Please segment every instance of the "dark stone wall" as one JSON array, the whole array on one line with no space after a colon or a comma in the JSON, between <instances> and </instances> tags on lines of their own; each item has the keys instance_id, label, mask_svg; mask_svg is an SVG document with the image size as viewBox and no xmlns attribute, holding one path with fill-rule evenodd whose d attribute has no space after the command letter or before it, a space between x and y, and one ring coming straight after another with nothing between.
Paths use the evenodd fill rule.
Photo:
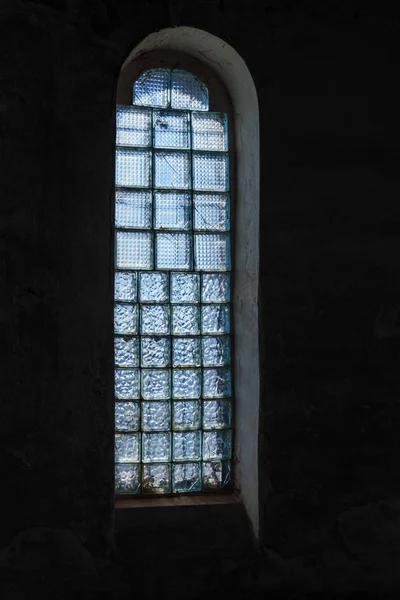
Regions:
<instances>
[{"instance_id":1,"label":"dark stone wall","mask_svg":"<svg viewBox=\"0 0 400 600\"><path fill-rule=\"evenodd\" d=\"M3 0L0 7L0 96L1 360L0 365L2 418L0 422L2 489L0 507L4 520L0 542L7 545L18 531L40 526L70 528L94 554L104 554L110 545L113 506L112 457L113 402L112 395L112 267L113 109L118 71L131 49L150 32L173 25L188 25L204 29L226 40L245 58L259 93L261 138L261 267L260 280L262 389L261 498L265 544L289 560L295 557L328 558L344 540L340 536L340 517L347 509L400 496L399 460L400 256L399 95L398 63L400 31L400 9L384 2L294 0L246 3L221 0L150 0L141 3L125 0ZM274 491L267 504L264 476L270 477Z\"/></svg>"}]
</instances>

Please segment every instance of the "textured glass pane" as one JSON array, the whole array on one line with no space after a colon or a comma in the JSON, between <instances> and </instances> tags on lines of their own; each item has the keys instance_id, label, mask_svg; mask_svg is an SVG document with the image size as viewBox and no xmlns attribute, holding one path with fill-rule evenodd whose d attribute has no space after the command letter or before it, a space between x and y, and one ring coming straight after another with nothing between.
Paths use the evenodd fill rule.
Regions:
<instances>
[{"instance_id":1,"label":"textured glass pane","mask_svg":"<svg viewBox=\"0 0 400 600\"><path fill-rule=\"evenodd\" d=\"M116 146L151 146L151 110L138 108L131 106L126 106L118 105L116 113Z\"/></svg>"},{"instance_id":2,"label":"textured glass pane","mask_svg":"<svg viewBox=\"0 0 400 600\"><path fill-rule=\"evenodd\" d=\"M203 374L203 397L208 398L212 398L229 397L231 394L231 374L229 368L218 368L214 369L204 369Z\"/></svg>"},{"instance_id":3,"label":"textured glass pane","mask_svg":"<svg viewBox=\"0 0 400 600\"><path fill-rule=\"evenodd\" d=\"M167 402L142 402L142 427L143 431L165 431L170 429L170 404Z\"/></svg>"},{"instance_id":4,"label":"textured glass pane","mask_svg":"<svg viewBox=\"0 0 400 600\"><path fill-rule=\"evenodd\" d=\"M151 206L151 191L136 191L116 190L115 197L115 226L118 228L127 228L150 229L152 217Z\"/></svg>"},{"instance_id":5,"label":"textured glass pane","mask_svg":"<svg viewBox=\"0 0 400 600\"><path fill-rule=\"evenodd\" d=\"M139 349L138 338L134 337L116 337L114 341L114 349L115 365L122 367L135 367L139 366Z\"/></svg>"},{"instance_id":6,"label":"textured glass pane","mask_svg":"<svg viewBox=\"0 0 400 600\"><path fill-rule=\"evenodd\" d=\"M200 402L196 400L197 401L185 401L173 402L173 430L185 430L198 429L200 426L200 409L201 407Z\"/></svg>"},{"instance_id":7,"label":"textured glass pane","mask_svg":"<svg viewBox=\"0 0 400 600\"><path fill-rule=\"evenodd\" d=\"M216 458L219 459L227 459L231 458L231 430L220 430L218 431L207 431L203 432L203 459L207 460Z\"/></svg>"},{"instance_id":8,"label":"textured glass pane","mask_svg":"<svg viewBox=\"0 0 400 600\"><path fill-rule=\"evenodd\" d=\"M140 434L115 434L115 462L125 463L134 462L138 462L140 459Z\"/></svg>"},{"instance_id":9,"label":"textured glass pane","mask_svg":"<svg viewBox=\"0 0 400 600\"><path fill-rule=\"evenodd\" d=\"M138 308L136 304L122 304L116 303L114 309L114 329L115 333L128 334L136 334L138 331Z\"/></svg>"},{"instance_id":10,"label":"textured glass pane","mask_svg":"<svg viewBox=\"0 0 400 600\"><path fill-rule=\"evenodd\" d=\"M201 431L190 431L188 432L177 432L173 433L173 460L177 461L186 460L184 461L195 460L201 460Z\"/></svg>"},{"instance_id":11,"label":"textured glass pane","mask_svg":"<svg viewBox=\"0 0 400 600\"><path fill-rule=\"evenodd\" d=\"M117 148L116 153L116 176L115 185L122 187L149 187L150 185L151 167L150 152L146 150L137 150L122 148Z\"/></svg>"},{"instance_id":12,"label":"textured glass pane","mask_svg":"<svg viewBox=\"0 0 400 600\"><path fill-rule=\"evenodd\" d=\"M201 299L203 303L224 302L229 302L230 298L230 274L216 274L202 274Z\"/></svg>"},{"instance_id":13,"label":"textured glass pane","mask_svg":"<svg viewBox=\"0 0 400 600\"><path fill-rule=\"evenodd\" d=\"M230 339L226 336L221 336L217 337L206 337L202 338L202 343L203 365L206 366L222 366L230 364Z\"/></svg>"},{"instance_id":14,"label":"textured glass pane","mask_svg":"<svg viewBox=\"0 0 400 600\"><path fill-rule=\"evenodd\" d=\"M185 71L173 70L171 76L171 107L179 109L201 110L207 111L209 107L209 99L207 87L197 78Z\"/></svg>"},{"instance_id":15,"label":"textured glass pane","mask_svg":"<svg viewBox=\"0 0 400 600\"><path fill-rule=\"evenodd\" d=\"M165 273L160 273L154 272L152 273L140 273L139 278L139 294L140 302L164 302L168 301L169 297L168 275Z\"/></svg>"},{"instance_id":16,"label":"textured glass pane","mask_svg":"<svg viewBox=\"0 0 400 600\"><path fill-rule=\"evenodd\" d=\"M194 230L203 230L228 231L230 226L229 219L229 199L227 194L216 194L196 193L193 198L194 202Z\"/></svg>"},{"instance_id":17,"label":"textured glass pane","mask_svg":"<svg viewBox=\"0 0 400 600\"><path fill-rule=\"evenodd\" d=\"M198 150L228 151L228 139L227 116L222 113L216 113L208 112L198 113L194 112L192 115L193 149Z\"/></svg>"},{"instance_id":18,"label":"textured glass pane","mask_svg":"<svg viewBox=\"0 0 400 600\"><path fill-rule=\"evenodd\" d=\"M229 333L230 329L230 314L229 305L219 304L221 305L210 305L202 306L201 314L202 320L202 333L210 334L217 333Z\"/></svg>"},{"instance_id":19,"label":"textured glass pane","mask_svg":"<svg viewBox=\"0 0 400 600\"><path fill-rule=\"evenodd\" d=\"M181 367L185 366L190 367L197 367L201 365L200 338L188 338L177 338L173 339L172 343L173 363L173 367Z\"/></svg>"},{"instance_id":20,"label":"textured glass pane","mask_svg":"<svg viewBox=\"0 0 400 600\"><path fill-rule=\"evenodd\" d=\"M204 489L215 489L224 487L230 483L231 477L230 461L214 461L210 462L203 462L203 485Z\"/></svg>"},{"instance_id":21,"label":"textured glass pane","mask_svg":"<svg viewBox=\"0 0 400 600\"><path fill-rule=\"evenodd\" d=\"M170 342L169 338L163 338L155 337L153 338L141 337L141 367L167 367L170 363Z\"/></svg>"},{"instance_id":22,"label":"textured glass pane","mask_svg":"<svg viewBox=\"0 0 400 600\"><path fill-rule=\"evenodd\" d=\"M172 492L190 492L201 491L201 484L200 463L185 463L179 464L180 463L172 465Z\"/></svg>"},{"instance_id":23,"label":"textured glass pane","mask_svg":"<svg viewBox=\"0 0 400 600\"><path fill-rule=\"evenodd\" d=\"M190 147L189 126L189 113L180 111L161 111L157 110L153 112L154 132L154 147L159 148L174 148L187 149Z\"/></svg>"},{"instance_id":24,"label":"textured glass pane","mask_svg":"<svg viewBox=\"0 0 400 600\"><path fill-rule=\"evenodd\" d=\"M142 389L142 397L147 400L158 399L166 399L170 398L170 371L158 369L156 370L147 370L143 369L141 373Z\"/></svg>"},{"instance_id":25,"label":"textured glass pane","mask_svg":"<svg viewBox=\"0 0 400 600\"><path fill-rule=\"evenodd\" d=\"M196 369L191 369L189 370L174 370L172 374L173 398L189 398L187 399L195 398L199 398L201 393L201 371Z\"/></svg>"},{"instance_id":26,"label":"textured glass pane","mask_svg":"<svg viewBox=\"0 0 400 600\"><path fill-rule=\"evenodd\" d=\"M158 188L183 189L190 189L190 156L188 152L170 151L154 151L154 161L155 175L154 186Z\"/></svg>"},{"instance_id":27,"label":"textured glass pane","mask_svg":"<svg viewBox=\"0 0 400 600\"><path fill-rule=\"evenodd\" d=\"M192 253L191 234L159 233L156 236L156 269L190 269L192 264Z\"/></svg>"},{"instance_id":28,"label":"textured glass pane","mask_svg":"<svg viewBox=\"0 0 400 600\"><path fill-rule=\"evenodd\" d=\"M229 428L231 425L231 400L208 400L203 402L203 427L206 429L218 429Z\"/></svg>"},{"instance_id":29,"label":"textured glass pane","mask_svg":"<svg viewBox=\"0 0 400 600\"><path fill-rule=\"evenodd\" d=\"M153 335L154 334L169 334L169 307L164 305L141 305L141 333Z\"/></svg>"},{"instance_id":30,"label":"textured glass pane","mask_svg":"<svg viewBox=\"0 0 400 600\"><path fill-rule=\"evenodd\" d=\"M137 301L136 273L122 272L115 272L115 281L114 296L115 300L120 301Z\"/></svg>"},{"instance_id":31,"label":"textured glass pane","mask_svg":"<svg viewBox=\"0 0 400 600\"><path fill-rule=\"evenodd\" d=\"M192 220L192 207L190 194L186 192L155 192L154 197L155 206L154 229L190 229Z\"/></svg>"},{"instance_id":32,"label":"textured glass pane","mask_svg":"<svg viewBox=\"0 0 400 600\"><path fill-rule=\"evenodd\" d=\"M222 271L230 270L230 252L229 235L219 234L199 234L194 236L195 237L194 246L195 270Z\"/></svg>"},{"instance_id":33,"label":"textured glass pane","mask_svg":"<svg viewBox=\"0 0 400 600\"><path fill-rule=\"evenodd\" d=\"M171 468L169 464L152 464L148 465L143 465L143 475L142 492L152 494L159 493L169 493L171 488L171 478L170 474Z\"/></svg>"},{"instance_id":34,"label":"textured glass pane","mask_svg":"<svg viewBox=\"0 0 400 600\"><path fill-rule=\"evenodd\" d=\"M115 369L115 394L116 398L121 399L135 399L139 398L139 369Z\"/></svg>"},{"instance_id":35,"label":"textured glass pane","mask_svg":"<svg viewBox=\"0 0 400 600\"><path fill-rule=\"evenodd\" d=\"M140 410L138 402L115 402L115 427L117 431L138 431L140 423Z\"/></svg>"},{"instance_id":36,"label":"textured glass pane","mask_svg":"<svg viewBox=\"0 0 400 600\"><path fill-rule=\"evenodd\" d=\"M171 273L171 303L199 302L199 286L200 288L199 274L195 274Z\"/></svg>"},{"instance_id":37,"label":"textured glass pane","mask_svg":"<svg viewBox=\"0 0 400 600\"><path fill-rule=\"evenodd\" d=\"M127 232L116 232L116 268L139 269L152 269L153 265L153 254L152 233Z\"/></svg>"},{"instance_id":38,"label":"textured glass pane","mask_svg":"<svg viewBox=\"0 0 400 600\"><path fill-rule=\"evenodd\" d=\"M222 191L228 191L229 187L229 174L228 159L227 155L221 154L222 155L200 152L193 152L193 189L197 190Z\"/></svg>"},{"instance_id":39,"label":"textured glass pane","mask_svg":"<svg viewBox=\"0 0 400 600\"><path fill-rule=\"evenodd\" d=\"M137 105L159 107L168 107L169 70L153 69L144 72L135 83L133 87L133 104Z\"/></svg>"},{"instance_id":40,"label":"textured glass pane","mask_svg":"<svg viewBox=\"0 0 400 600\"><path fill-rule=\"evenodd\" d=\"M171 460L171 450L170 433L143 433L142 438L143 445L142 450L143 462L165 462Z\"/></svg>"},{"instance_id":41,"label":"textured glass pane","mask_svg":"<svg viewBox=\"0 0 400 600\"><path fill-rule=\"evenodd\" d=\"M136 465L126 464L128 465L116 464L115 467L115 489L116 493L121 494L125 493L130 494L135 494L139 493L140 489L140 466Z\"/></svg>"},{"instance_id":42,"label":"textured glass pane","mask_svg":"<svg viewBox=\"0 0 400 600\"><path fill-rule=\"evenodd\" d=\"M172 333L176 335L195 335L199 333L199 307L189 305L185 306L177 305L172 307Z\"/></svg>"}]
</instances>

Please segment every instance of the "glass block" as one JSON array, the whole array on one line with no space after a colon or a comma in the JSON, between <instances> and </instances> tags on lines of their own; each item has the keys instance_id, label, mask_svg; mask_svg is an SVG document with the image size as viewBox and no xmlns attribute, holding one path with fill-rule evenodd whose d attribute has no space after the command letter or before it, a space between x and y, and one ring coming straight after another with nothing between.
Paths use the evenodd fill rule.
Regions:
<instances>
[{"instance_id":1,"label":"glass block","mask_svg":"<svg viewBox=\"0 0 400 600\"><path fill-rule=\"evenodd\" d=\"M229 305L223 304L218 305L207 305L203 306L201 311L202 331L203 334L229 333L230 329L230 314Z\"/></svg>"},{"instance_id":2,"label":"glass block","mask_svg":"<svg viewBox=\"0 0 400 600\"><path fill-rule=\"evenodd\" d=\"M171 418L170 413L170 404L167 402L142 402L142 431L165 431L170 429Z\"/></svg>"},{"instance_id":3,"label":"glass block","mask_svg":"<svg viewBox=\"0 0 400 600\"><path fill-rule=\"evenodd\" d=\"M117 464L115 467L115 491L117 494L121 494L125 493L130 494L136 494L140 492L140 465L135 465L129 464L125 465L121 464Z\"/></svg>"},{"instance_id":4,"label":"glass block","mask_svg":"<svg viewBox=\"0 0 400 600\"><path fill-rule=\"evenodd\" d=\"M198 367L201 365L200 338L189 338L183 337L181 338L174 338L172 342L173 367Z\"/></svg>"},{"instance_id":5,"label":"glass block","mask_svg":"<svg viewBox=\"0 0 400 600\"><path fill-rule=\"evenodd\" d=\"M116 162L115 185L122 187L149 187L151 182L151 153L147 150L138 150L122 148L116 148Z\"/></svg>"},{"instance_id":6,"label":"glass block","mask_svg":"<svg viewBox=\"0 0 400 600\"><path fill-rule=\"evenodd\" d=\"M229 190L229 165L228 156L224 154L216 154L201 152L193 152L192 158L193 180L193 190L199 190L218 191L223 192Z\"/></svg>"},{"instance_id":7,"label":"glass block","mask_svg":"<svg viewBox=\"0 0 400 600\"><path fill-rule=\"evenodd\" d=\"M191 269L192 263L192 253L191 234L159 233L156 236L156 269L166 269L187 270Z\"/></svg>"},{"instance_id":8,"label":"glass block","mask_svg":"<svg viewBox=\"0 0 400 600\"><path fill-rule=\"evenodd\" d=\"M142 433L142 462L163 462L170 461L171 457L171 443L170 438L171 434L166 432L161 433Z\"/></svg>"},{"instance_id":9,"label":"glass block","mask_svg":"<svg viewBox=\"0 0 400 600\"><path fill-rule=\"evenodd\" d=\"M230 276L228 273L224 274L202 274L201 295L201 300L203 303L224 302L229 302L230 298Z\"/></svg>"},{"instance_id":10,"label":"glass block","mask_svg":"<svg viewBox=\"0 0 400 600\"><path fill-rule=\"evenodd\" d=\"M169 75L169 70L159 69L152 69L144 72L135 82L133 88L133 104L136 105L156 107L168 107L168 101Z\"/></svg>"},{"instance_id":11,"label":"glass block","mask_svg":"<svg viewBox=\"0 0 400 600\"><path fill-rule=\"evenodd\" d=\"M116 146L151 146L151 110L139 108L132 106L126 106L118 105L116 112Z\"/></svg>"},{"instance_id":12,"label":"glass block","mask_svg":"<svg viewBox=\"0 0 400 600\"><path fill-rule=\"evenodd\" d=\"M169 300L169 286L168 275L165 273L151 272L153 273L139 273L139 294L140 302L165 302Z\"/></svg>"},{"instance_id":13,"label":"glass block","mask_svg":"<svg viewBox=\"0 0 400 600\"><path fill-rule=\"evenodd\" d=\"M175 335L194 335L199 334L199 307L191 305L172 305L172 333Z\"/></svg>"},{"instance_id":14,"label":"glass block","mask_svg":"<svg viewBox=\"0 0 400 600\"><path fill-rule=\"evenodd\" d=\"M229 235L219 234L195 234L194 244L195 270L214 271L225 271L230 270L230 242Z\"/></svg>"},{"instance_id":15,"label":"glass block","mask_svg":"<svg viewBox=\"0 0 400 600\"><path fill-rule=\"evenodd\" d=\"M139 398L139 369L115 369L115 395L117 399L135 399Z\"/></svg>"},{"instance_id":16,"label":"glass block","mask_svg":"<svg viewBox=\"0 0 400 600\"><path fill-rule=\"evenodd\" d=\"M208 429L220 429L229 428L231 425L231 400L205 400L203 403L203 428Z\"/></svg>"},{"instance_id":17,"label":"glass block","mask_svg":"<svg viewBox=\"0 0 400 600\"><path fill-rule=\"evenodd\" d=\"M228 126L226 114L213 112L200 112L202 113L192 112L192 122L193 150L228 151Z\"/></svg>"},{"instance_id":18,"label":"glass block","mask_svg":"<svg viewBox=\"0 0 400 600\"><path fill-rule=\"evenodd\" d=\"M177 402L173 402L173 430L189 430L198 429L200 426L200 412L201 406L199 401L181 401Z\"/></svg>"},{"instance_id":19,"label":"glass block","mask_svg":"<svg viewBox=\"0 0 400 600\"><path fill-rule=\"evenodd\" d=\"M191 228L192 218L192 207L190 194L186 192L164 192L158 191L154 193L154 229L173 229L186 230Z\"/></svg>"},{"instance_id":20,"label":"glass block","mask_svg":"<svg viewBox=\"0 0 400 600\"><path fill-rule=\"evenodd\" d=\"M136 334L138 331L138 308L136 304L122 304L116 303L114 309L114 329L115 333L126 334Z\"/></svg>"},{"instance_id":21,"label":"glass block","mask_svg":"<svg viewBox=\"0 0 400 600\"><path fill-rule=\"evenodd\" d=\"M158 334L160 335L169 333L169 306L163 305L141 305L141 334Z\"/></svg>"},{"instance_id":22,"label":"glass block","mask_svg":"<svg viewBox=\"0 0 400 600\"><path fill-rule=\"evenodd\" d=\"M229 198L227 194L218 194L196 193L193 198L194 204L194 230L201 230L228 231L230 226L229 213Z\"/></svg>"},{"instance_id":23,"label":"glass block","mask_svg":"<svg viewBox=\"0 0 400 600\"><path fill-rule=\"evenodd\" d=\"M121 301L134 302L137 300L137 296L136 273L124 272L115 272L115 278L114 297L116 301Z\"/></svg>"},{"instance_id":24,"label":"glass block","mask_svg":"<svg viewBox=\"0 0 400 600\"><path fill-rule=\"evenodd\" d=\"M154 142L154 148L168 148L187 149L190 147L189 124L189 113L181 111L161 110L156 110L153 112Z\"/></svg>"},{"instance_id":25,"label":"glass block","mask_svg":"<svg viewBox=\"0 0 400 600\"><path fill-rule=\"evenodd\" d=\"M115 434L115 462L120 463L139 462L140 458L140 434Z\"/></svg>"},{"instance_id":26,"label":"glass block","mask_svg":"<svg viewBox=\"0 0 400 600\"><path fill-rule=\"evenodd\" d=\"M173 398L189 398L187 399L199 398L201 393L201 371L198 369L190 369L186 370L173 370L172 375Z\"/></svg>"},{"instance_id":27,"label":"glass block","mask_svg":"<svg viewBox=\"0 0 400 600\"><path fill-rule=\"evenodd\" d=\"M231 396L231 374L229 368L218 368L214 369L203 369L203 398L219 398Z\"/></svg>"},{"instance_id":28,"label":"glass block","mask_svg":"<svg viewBox=\"0 0 400 600\"><path fill-rule=\"evenodd\" d=\"M114 361L116 366L125 367L139 367L139 347L138 338L134 337L116 337L114 340Z\"/></svg>"},{"instance_id":29,"label":"glass block","mask_svg":"<svg viewBox=\"0 0 400 600\"><path fill-rule=\"evenodd\" d=\"M168 151L154 150L154 167L155 171L154 182L154 187L160 188L181 189L189 189L191 181L190 176L190 155L188 152L176 151Z\"/></svg>"},{"instance_id":30,"label":"glass block","mask_svg":"<svg viewBox=\"0 0 400 600\"><path fill-rule=\"evenodd\" d=\"M138 191L116 190L115 195L115 226L119 228L150 229L152 225L151 191Z\"/></svg>"},{"instance_id":31,"label":"glass block","mask_svg":"<svg viewBox=\"0 0 400 600\"><path fill-rule=\"evenodd\" d=\"M160 399L166 399L170 398L170 371L158 369L156 370L147 370L143 369L141 373L142 393L143 398L147 400Z\"/></svg>"},{"instance_id":32,"label":"glass block","mask_svg":"<svg viewBox=\"0 0 400 600\"><path fill-rule=\"evenodd\" d=\"M116 232L116 268L139 269L144 269L148 270L153 268L153 246L151 233L133 232Z\"/></svg>"},{"instance_id":33,"label":"glass block","mask_svg":"<svg viewBox=\"0 0 400 600\"><path fill-rule=\"evenodd\" d=\"M180 463L172 465L172 492L182 493L201 491L201 467L199 463Z\"/></svg>"},{"instance_id":34,"label":"glass block","mask_svg":"<svg viewBox=\"0 0 400 600\"><path fill-rule=\"evenodd\" d=\"M171 108L208 111L209 105L209 96L207 86L201 82L198 78L185 71L179 70L173 70L171 74Z\"/></svg>"},{"instance_id":35,"label":"glass block","mask_svg":"<svg viewBox=\"0 0 400 600\"><path fill-rule=\"evenodd\" d=\"M141 337L141 367L167 367L170 363L170 342L169 338L151 337Z\"/></svg>"},{"instance_id":36,"label":"glass block","mask_svg":"<svg viewBox=\"0 0 400 600\"><path fill-rule=\"evenodd\" d=\"M230 459L232 450L231 445L231 430L221 430L217 431L203 431L203 460L216 459Z\"/></svg>"},{"instance_id":37,"label":"glass block","mask_svg":"<svg viewBox=\"0 0 400 600\"><path fill-rule=\"evenodd\" d=\"M171 273L171 297L170 302L173 303L199 302L199 291L200 287L199 274L185 273Z\"/></svg>"},{"instance_id":38,"label":"glass block","mask_svg":"<svg viewBox=\"0 0 400 600\"><path fill-rule=\"evenodd\" d=\"M202 347L203 365L208 367L213 366L224 366L230 364L230 338L226 336L220 336L216 337L202 337Z\"/></svg>"},{"instance_id":39,"label":"glass block","mask_svg":"<svg viewBox=\"0 0 400 600\"><path fill-rule=\"evenodd\" d=\"M183 461L197 460L201 460L201 431L190 431L186 432L173 432L173 460L178 461L185 460Z\"/></svg>"},{"instance_id":40,"label":"glass block","mask_svg":"<svg viewBox=\"0 0 400 600\"><path fill-rule=\"evenodd\" d=\"M171 488L171 466L167 464L151 464L147 465L143 465L143 477L142 490L144 493L157 494L169 493Z\"/></svg>"},{"instance_id":41,"label":"glass block","mask_svg":"<svg viewBox=\"0 0 400 600\"><path fill-rule=\"evenodd\" d=\"M214 461L210 462L203 462L203 489L215 489L222 488L226 486L230 483L231 479L231 474L230 461Z\"/></svg>"},{"instance_id":42,"label":"glass block","mask_svg":"<svg viewBox=\"0 0 400 600\"><path fill-rule=\"evenodd\" d=\"M115 427L116 431L138 431L140 423L140 408L138 402L115 402Z\"/></svg>"}]
</instances>

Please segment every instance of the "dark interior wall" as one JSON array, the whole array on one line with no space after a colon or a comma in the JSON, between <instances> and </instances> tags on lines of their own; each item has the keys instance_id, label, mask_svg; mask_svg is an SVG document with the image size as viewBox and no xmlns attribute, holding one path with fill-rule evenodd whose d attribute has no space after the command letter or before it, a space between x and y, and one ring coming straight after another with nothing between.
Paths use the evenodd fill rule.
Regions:
<instances>
[{"instance_id":1,"label":"dark interior wall","mask_svg":"<svg viewBox=\"0 0 400 600\"><path fill-rule=\"evenodd\" d=\"M399 90L397 61L400 22L394 10L377 2L288 2L158 1L64 0L33 1L13 0L0 6L0 26L1 270L1 375L2 380L1 459L4 485L0 497L1 515L7 515L1 534L6 544L17 531L34 526L61 524L73 528L93 550L106 545L112 523L113 490L112 473L113 386L112 371L112 265L113 112L117 74L129 51L152 31L173 25L188 25L207 30L230 43L247 62L259 94L261 138L261 236L260 289L262 386L261 495L265 541L290 556L329 542L337 515L348 507L382 499L392 499L398 494L399 334L400 283L398 266L400 222L399 195ZM267 473L275 491L267 505L263 482Z\"/></svg>"}]
</instances>

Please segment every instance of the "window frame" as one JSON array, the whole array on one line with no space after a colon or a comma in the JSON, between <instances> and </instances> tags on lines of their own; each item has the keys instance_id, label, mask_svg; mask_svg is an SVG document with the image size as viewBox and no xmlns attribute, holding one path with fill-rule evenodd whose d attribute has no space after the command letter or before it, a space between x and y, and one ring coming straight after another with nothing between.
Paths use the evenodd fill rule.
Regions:
<instances>
[{"instance_id":1,"label":"window frame","mask_svg":"<svg viewBox=\"0 0 400 600\"><path fill-rule=\"evenodd\" d=\"M227 90L233 109L233 118L229 121L235 130L235 172L236 176L235 197L235 253L234 257L235 273L233 305L235 317L234 353L235 357L235 446L233 455L235 464L235 490L232 496L243 505L257 545L265 529L260 506L260 492L264 501L273 489L269 479L264 472L261 480L259 476L260 457L265 454L265 437L260 430L260 362L259 341L260 331L259 298L260 231L259 227L260 207L260 128L257 90L249 68L238 52L224 40L206 31L194 27L178 26L159 30L148 34L136 43L132 50L128 50L119 75L118 85L122 83L132 62L140 59L143 55L158 52L166 53L172 50L187 57L195 58L215 74ZM191 504L196 504L196 497L191 497ZM128 508L136 506L133 500ZM122 511L116 510L116 516L120 515ZM116 503L116 509L124 507ZM129 505L125 504L122 514ZM171 502L171 506L176 506L176 502Z\"/></svg>"},{"instance_id":2,"label":"window frame","mask_svg":"<svg viewBox=\"0 0 400 600\"><path fill-rule=\"evenodd\" d=\"M195 76L208 88L209 98L209 108L207 112L219 112L227 114L228 128L229 189L230 207L230 226L229 230L231 257L230 284L230 293L231 329L229 334L230 342L231 362L230 366L232 386L231 403L232 414L231 423L232 456L230 460L231 464L231 480L226 486L213 490L204 490L196 492L172 492L160 494L141 493L137 494L115 494L115 501L124 505L129 499L133 502L169 498L173 499L183 497L196 498L196 502L201 502L201 497L231 496L236 489L235 478L235 457L234 453L235 443L236 414L235 405L235 320L233 302L235 290L235 263L234 259L235 235L235 195L236 183L235 160L235 132L233 120L233 107L228 93L222 82L213 71L196 58L174 50L164 51L155 50L142 55L130 63L128 67L122 71L118 80L115 105L128 105L137 106L132 104L133 85L144 72L153 69L177 69L185 71ZM114 226L113 235L117 232Z\"/></svg>"}]
</instances>

